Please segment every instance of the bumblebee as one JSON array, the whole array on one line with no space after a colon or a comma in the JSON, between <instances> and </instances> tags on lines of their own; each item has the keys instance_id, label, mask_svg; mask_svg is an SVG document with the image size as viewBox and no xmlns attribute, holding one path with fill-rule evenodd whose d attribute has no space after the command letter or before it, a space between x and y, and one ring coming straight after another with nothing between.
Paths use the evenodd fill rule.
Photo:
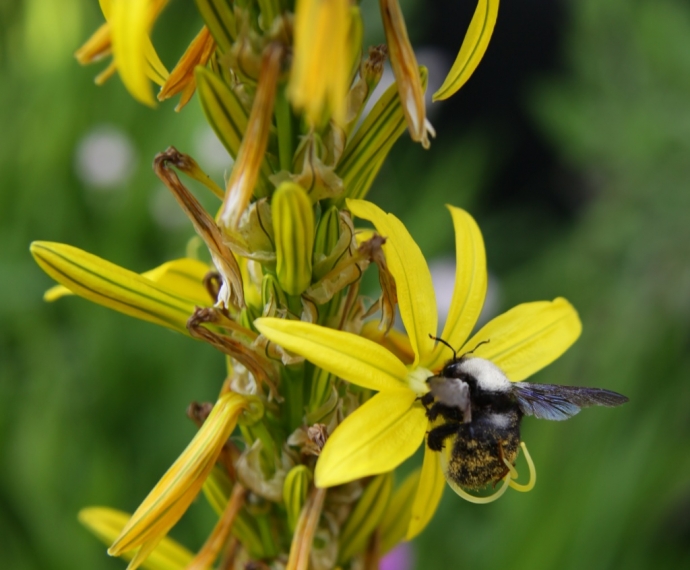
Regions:
<instances>
[{"instance_id":1,"label":"bumblebee","mask_svg":"<svg viewBox=\"0 0 690 570\"><path fill-rule=\"evenodd\" d=\"M520 424L523 416L530 415L538 418L558 421L567 419L577 414L581 408L597 405L615 407L627 402L628 398L620 394L604 389L510 381L499 367L488 360L467 353L459 357L454 353L454 357L446 363L440 373L427 379L429 390L421 399L429 420L436 424L427 435L427 444L431 450L439 452L449 445L442 457L446 478L467 489L480 489L491 483L498 483L509 471L506 461L514 465L520 444Z\"/></svg>"}]
</instances>

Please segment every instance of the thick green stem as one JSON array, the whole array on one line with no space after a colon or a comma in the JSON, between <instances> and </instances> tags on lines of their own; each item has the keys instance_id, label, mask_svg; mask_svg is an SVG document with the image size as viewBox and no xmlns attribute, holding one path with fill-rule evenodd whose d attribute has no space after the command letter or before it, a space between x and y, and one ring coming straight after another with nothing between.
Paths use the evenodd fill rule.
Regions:
<instances>
[{"instance_id":1,"label":"thick green stem","mask_svg":"<svg viewBox=\"0 0 690 570\"><path fill-rule=\"evenodd\" d=\"M275 113L277 128L279 156L279 161L281 170L292 172L292 165L294 149L293 144L293 119L289 103L286 94L286 85L284 84L278 87L275 105Z\"/></svg>"},{"instance_id":2,"label":"thick green stem","mask_svg":"<svg viewBox=\"0 0 690 570\"><path fill-rule=\"evenodd\" d=\"M283 382L285 401L285 408L286 412L285 421L289 433L291 433L303 423L304 407L304 363L296 365L288 366L283 369Z\"/></svg>"}]
</instances>

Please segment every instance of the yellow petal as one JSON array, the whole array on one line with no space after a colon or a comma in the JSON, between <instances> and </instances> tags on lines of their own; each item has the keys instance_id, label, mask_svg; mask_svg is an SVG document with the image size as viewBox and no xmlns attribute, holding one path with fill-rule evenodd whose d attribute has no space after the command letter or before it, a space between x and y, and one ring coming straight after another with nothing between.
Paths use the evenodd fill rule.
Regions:
<instances>
[{"instance_id":1,"label":"yellow petal","mask_svg":"<svg viewBox=\"0 0 690 570\"><path fill-rule=\"evenodd\" d=\"M389 501L393 484L393 473L387 473L373 478L368 484L342 528L339 540L338 562L345 563L356 555L364 551L371 536L384 514Z\"/></svg>"},{"instance_id":2,"label":"yellow petal","mask_svg":"<svg viewBox=\"0 0 690 570\"><path fill-rule=\"evenodd\" d=\"M117 510L104 507L90 507L81 510L78 515L79 521L101 540L104 544L110 544L119 534L130 518L130 514ZM142 565L146 570L184 570L193 557L193 553L168 537L164 537ZM133 551L122 555L127 561L133 557Z\"/></svg>"},{"instance_id":3,"label":"yellow petal","mask_svg":"<svg viewBox=\"0 0 690 570\"><path fill-rule=\"evenodd\" d=\"M186 321L194 313L195 305L193 301L148 279L72 246L49 242L32 242L31 252L39 266L49 275L75 293L89 300L133 317L171 328L187 334Z\"/></svg>"},{"instance_id":4,"label":"yellow petal","mask_svg":"<svg viewBox=\"0 0 690 570\"><path fill-rule=\"evenodd\" d=\"M551 302L544 301L521 304L492 320L473 336L458 353L474 349L482 341L490 341L474 351L474 355L482 358L489 359L502 369L511 381L521 381L535 373L555 360L567 350L577 339L581 332L581 323L576 311L568 301L562 298L558 298Z\"/></svg>"},{"instance_id":5,"label":"yellow petal","mask_svg":"<svg viewBox=\"0 0 690 570\"><path fill-rule=\"evenodd\" d=\"M112 555L116 556L139 547L143 549L149 548L164 536L181 517L201 489L206 478L213 467L223 446L235 427L238 417L248 403L243 396L233 393L226 393L218 400L211 413L188 446L153 489L132 516L108 551ZM135 561L141 557L136 555Z\"/></svg>"},{"instance_id":6,"label":"yellow petal","mask_svg":"<svg viewBox=\"0 0 690 570\"><path fill-rule=\"evenodd\" d=\"M184 258L170 261L158 267L143 273L142 276L199 306L211 306L213 301L203 284L203 280L210 270L208 265L198 260L189 258ZM65 296L74 294L67 288L59 284L44 293L44 300L50 302Z\"/></svg>"},{"instance_id":7,"label":"yellow petal","mask_svg":"<svg viewBox=\"0 0 690 570\"><path fill-rule=\"evenodd\" d=\"M448 206L452 216L455 230L456 258L456 268L454 289L447 319L441 338L453 347L457 349L465 342L475 325L482 309L486 293L487 283L486 257L482 235L476 223L470 214L459 208ZM451 352L443 343L438 343L431 360L426 367L434 371L452 356Z\"/></svg>"},{"instance_id":8,"label":"yellow petal","mask_svg":"<svg viewBox=\"0 0 690 570\"><path fill-rule=\"evenodd\" d=\"M399 358L403 363L411 365L415 356L408 337L402 332L392 329L387 332L379 327L379 321L367 321L362 328L361 335L362 336L380 344Z\"/></svg>"},{"instance_id":9,"label":"yellow petal","mask_svg":"<svg viewBox=\"0 0 690 570\"><path fill-rule=\"evenodd\" d=\"M110 18L113 54L122 80L129 91L138 101L153 107L155 103L147 72L148 66L146 56L146 42L152 21L150 17L150 9L149 2L144 0L119 0L112 3Z\"/></svg>"},{"instance_id":10,"label":"yellow petal","mask_svg":"<svg viewBox=\"0 0 690 570\"><path fill-rule=\"evenodd\" d=\"M294 53L288 92L291 101L296 108L304 111L308 122L312 125L320 123L324 112L328 110L336 123L340 125L344 123L345 106L350 70L350 56L351 50L348 44L351 21L350 0L297 0L295 8L294 31Z\"/></svg>"},{"instance_id":11,"label":"yellow petal","mask_svg":"<svg viewBox=\"0 0 690 570\"><path fill-rule=\"evenodd\" d=\"M301 355L317 366L356 385L379 391L404 389L407 376L407 368L396 356L378 344L354 334L300 321L291 321L275 318L260 318L254 321L255 327L271 341L294 353Z\"/></svg>"},{"instance_id":12,"label":"yellow petal","mask_svg":"<svg viewBox=\"0 0 690 570\"><path fill-rule=\"evenodd\" d=\"M435 513L445 488L445 478L441 468L439 454L432 451L425 444L425 452L421 475L414 500L407 532L406 540L410 540L417 536L427 525Z\"/></svg>"},{"instance_id":13,"label":"yellow petal","mask_svg":"<svg viewBox=\"0 0 690 570\"><path fill-rule=\"evenodd\" d=\"M201 30L188 47L166 80L157 96L158 101L162 101L178 93L183 92L183 98L190 99L195 89L196 82L194 72L195 66L205 66L207 63L215 48L215 43L207 27L203 26Z\"/></svg>"},{"instance_id":14,"label":"yellow petal","mask_svg":"<svg viewBox=\"0 0 690 570\"><path fill-rule=\"evenodd\" d=\"M381 554L387 553L401 541L405 539L407 533L413 505L416 492L419 486L421 469L417 469L408 476L394 491L379 528L380 540L380 548Z\"/></svg>"},{"instance_id":15,"label":"yellow petal","mask_svg":"<svg viewBox=\"0 0 690 570\"><path fill-rule=\"evenodd\" d=\"M427 361L434 347L434 342L428 335L436 335L437 327L437 311L434 291L430 272L421 251L401 221L391 214L387 214L375 205L367 201L347 199L347 207L355 216L368 220L373 223L379 234L387 239L383 247L389 268L396 281L398 301L403 322L416 356L415 363Z\"/></svg>"},{"instance_id":16,"label":"yellow petal","mask_svg":"<svg viewBox=\"0 0 690 570\"><path fill-rule=\"evenodd\" d=\"M413 454L423 440L428 424L424 408L415 402L416 394L410 390L405 389L378 393L356 410L341 423L327 441L317 462L315 473L315 482L318 487L330 487L372 475L388 472L394 469Z\"/></svg>"},{"instance_id":17,"label":"yellow petal","mask_svg":"<svg viewBox=\"0 0 690 570\"><path fill-rule=\"evenodd\" d=\"M472 74L485 54L495 26L499 4L499 0L479 0L478 4L468 30L457 57L450 71L443 84L432 97L434 101L447 99L460 89Z\"/></svg>"}]
</instances>

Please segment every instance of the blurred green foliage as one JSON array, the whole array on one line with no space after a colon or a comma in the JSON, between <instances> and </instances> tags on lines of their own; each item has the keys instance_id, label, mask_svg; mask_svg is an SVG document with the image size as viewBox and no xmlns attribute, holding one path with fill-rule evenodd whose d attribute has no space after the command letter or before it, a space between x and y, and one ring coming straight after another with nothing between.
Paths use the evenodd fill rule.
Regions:
<instances>
[{"instance_id":1,"label":"blurred green foliage","mask_svg":"<svg viewBox=\"0 0 690 570\"><path fill-rule=\"evenodd\" d=\"M680 568L690 566L690 295L690 6L682 0L580 0L568 3L563 70L528 85L525 100L536 128L547 137L554 155L577 176L552 190L587 197L570 217L557 217L535 201L505 207L485 194L501 165L495 150L500 144L488 125L459 126L435 142L430 152L401 140L384 169L370 198L401 217L428 256L452 255L452 226L442 204L449 201L475 213L485 234L490 267L501 288L501 309L529 300L567 296L581 312L585 333L570 353L534 378L538 381L606 387L627 394L632 402L617 410L588 410L562 425L526 418L522 430L538 469L538 484L530 494L508 493L498 502L484 507L465 503L448 490L436 518L415 544L418 568ZM0 5L0 181L0 465L0 554L4 567L13 569L122 568L76 521L76 512L84 505L102 504L132 510L187 443L196 428L183 417L189 401L213 399L223 376L223 359L209 347L72 297L50 306L42 302L42 292L51 284L29 257L28 243L35 239L62 241L79 247L140 272L183 253L192 228L159 226L151 208L160 187L148 165L155 154L171 144L205 162L194 150L204 120L195 101L177 115L169 102L153 112L131 101L116 78L98 90L91 82L96 70L78 68L70 54L101 21L96 2L28 0ZM101 123L117 127L131 137L138 161L132 177L107 193L88 187L75 174L75 149L84 135ZM192 6L178 1L159 24L154 40L169 67L199 25ZM172 533L191 548L199 547L214 518L209 507L201 501Z\"/></svg>"}]
</instances>

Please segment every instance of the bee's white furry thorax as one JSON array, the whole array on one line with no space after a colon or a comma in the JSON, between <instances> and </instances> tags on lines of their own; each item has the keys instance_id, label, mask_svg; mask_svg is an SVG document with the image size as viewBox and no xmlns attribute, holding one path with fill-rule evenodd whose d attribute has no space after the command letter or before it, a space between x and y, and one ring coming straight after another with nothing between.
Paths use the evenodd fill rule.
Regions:
<instances>
[{"instance_id":1,"label":"bee's white furry thorax","mask_svg":"<svg viewBox=\"0 0 690 570\"><path fill-rule=\"evenodd\" d=\"M502 370L489 360L477 357L473 357L462 361L459 368L472 376L477 380L477 384L480 389L488 391L501 392L508 392L511 388L511 383Z\"/></svg>"}]
</instances>

